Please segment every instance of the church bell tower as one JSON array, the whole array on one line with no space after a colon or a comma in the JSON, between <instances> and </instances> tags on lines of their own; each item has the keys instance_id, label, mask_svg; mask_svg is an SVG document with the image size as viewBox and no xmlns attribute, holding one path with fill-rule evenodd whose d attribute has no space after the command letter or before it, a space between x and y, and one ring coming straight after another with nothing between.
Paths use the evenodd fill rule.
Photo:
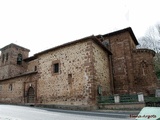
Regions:
<instances>
[{"instance_id":1,"label":"church bell tower","mask_svg":"<svg viewBox=\"0 0 160 120\"><path fill-rule=\"evenodd\" d=\"M30 50L25 48L12 43L0 49L1 50L0 63L0 80L6 79L12 77L19 75L25 72L26 70L26 64L23 60L23 59L27 58Z\"/></svg>"}]
</instances>

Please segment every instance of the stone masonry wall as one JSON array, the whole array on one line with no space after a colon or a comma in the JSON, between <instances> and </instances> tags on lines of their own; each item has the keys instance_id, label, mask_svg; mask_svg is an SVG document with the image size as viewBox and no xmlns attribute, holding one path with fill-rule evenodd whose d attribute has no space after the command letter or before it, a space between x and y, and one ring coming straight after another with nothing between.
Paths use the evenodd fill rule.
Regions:
<instances>
[{"instance_id":1,"label":"stone masonry wall","mask_svg":"<svg viewBox=\"0 0 160 120\"><path fill-rule=\"evenodd\" d=\"M29 62L28 61L27 73L28 75L22 76L2 81L0 81L0 97L1 95L0 102L3 103L8 103L21 104L28 103L28 99L27 95L30 87L33 87L35 96L34 100L36 104L40 104L51 105L51 104L58 105L84 106L95 106L97 98L97 87L98 85L102 86L102 92L104 95L109 94L110 90L108 85L110 79L109 77L108 54L102 50L103 49L91 40L83 41L46 53L38 56L38 58ZM53 71L53 65L58 62L60 66L60 72L55 74ZM33 75L28 73L39 71L37 75L33 74ZM35 66L37 66L37 70L35 71ZM11 67L14 68L14 65Z\"/></svg>"},{"instance_id":2,"label":"stone masonry wall","mask_svg":"<svg viewBox=\"0 0 160 120\"><path fill-rule=\"evenodd\" d=\"M133 72L132 55L132 50L134 46L130 41L133 41L131 37L130 36L129 32L124 32L117 35L110 36L103 39L109 39L110 45L110 49L113 55L112 56L113 73L114 89L115 94L120 94L131 93L132 91L132 82L134 78L133 76Z\"/></svg>"},{"instance_id":3,"label":"stone masonry wall","mask_svg":"<svg viewBox=\"0 0 160 120\"><path fill-rule=\"evenodd\" d=\"M107 54L104 53L106 52L102 52L101 48L96 45L91 41L86 41L88 42L83 42L77 43L73 45L67 46L57 50L42 55L38 57L39 63L39 72L41 77L40 78L37 84L37 88L38 88L37 92L38 98L38 103L46 104L69 105L79 105L84 106L91 105L95 105L96 101L97 86L98 80L102 79L101 80L100 84L104 83L103 87L103 91L107 91L109 88L106 86L109 80L107 73L108 73L108 65L107 58ZM56 63L57 61L60 65L60 73L56 74L52 73L52 69L53 63ZM97 72L95 79L97 80L93 82L94 78L95 71L98 71L102 72L99 76ZM100 62L105 62L104 66L101 66L104 64ZM103 73L102 70L102 69L106 69ZM95 65L94 63L94 58L96 61ZM104 55L103 58L99 56ZM97 60L100 59L100 61ZM96 66L95 68L93 67ZM94 83L97 82L96 84ZM108 92L103 92L106 93Z\"/></svg>"},{"instance_id":4,"label":"stone masonry wall","mask_svg":"<svg viewBox=\"0 0 160 120\"><path fill-rule=\"evenodd\" d=\"M110 83L111 85L110 81L111 82L109 67L109 58L108 53L101 49L98 45L93 43L92 45L93 47L93 59L94 57L93 61L94 67L95 72L94 70L94 75L95 87L94 87L96 96L99 96L97 95L98 89L97 91L99 85L100 86L101 86L102 91L102 95L104 96L112 94L111 93L111 88Z\"/></svg>"},{"instance_id":5,"label":"stone masonry wall","mask_svg":"<svg viewBox=\"0 0 160 120\"><path fill-rule=\"evenodd\" d=\"M41 77L40 78L37 84L37 88L38 103L44 104L75 105L85 105L92 104L92 99L91 101L92 96L91 91L93 75L92 62L90 58L91 50L91 44L92 40L87 42L82 42L67 46L60 49L55 50L46 54L44 54L40 55L38 59L39 61L39 72ZM56 74L53 74L53 63L56 63L57 61L60 65L60 73Z\"/></svg>"},{"instance_id":6,"label":"stone masonry wall","mask_svg":"<svg viewBox=\"0 0 160 120\"><path fill-rule=\"evenodd\" d=\"M7 65L6 66L0 67L0 80L6 78L8 78L9 71L9 67L11 66Z\"/></svg>"},{"instance_id":7,"label":"stone masonry wall","mask_svg":"<svg viewBox=\"0 0 160 120\"><path fill-rule=\"evenodd\" d=\"M4 53L4 56L5 54L4 61L3 61L1 56L0 63L0 71L1 71L0 75L0 79L2 79L12 77L16 75L24 73L26 70L27 65L26 64L25 62L22 62L22 65L17 65L17 58L19 53L22 54L23 58L24 59L28 57L28 52L30 51L23 48L19 47L15 45L8 45L7 47L3 48L1 52L2 52L2 57ZM7 56L8 54L8 58Z\"/></svg>"},{"instance_id":8,"label":"stone masonry wall","mask_svg":"<svg viewBox=\"0 0 160 120\"><path fill-rule=\"evenodd\" d=\"M146 95L153 94L155 94L155 90L157 86L156 87L157 80L154 69L153 57L154 57L155 52L151 50L147 49L136 49L138 50L134 50L133 53L134 63L133 61L134 65L134 77L135 75L134 80L135 78L134 83L135 91L138 92L142 92Z\"/></svg>"},{"instance_id":9,"label":"stone masonry wall","mask_svg":"<svg viewBox=\"0 0 160 120\"><path fill-rule=\"evenodd\" d=\"M30 75L26 76L23 76L7 80L3 81L0 81L0 103L5 103L20 104L24 104L25 101L27 104L27 93L28 89L30 86L31 85L33 86L35 91L36 91L36 80L38 79L37 75ZM35 103L36 101L36 94L35 96Z\"/></svg>"},{"instance_id":10,"label":"stone masonry wall","mask_svg":"<svg viewBox=\"0 0 160 120\"><path fill-rule=\"evenodd\" d=\"M13 81L16 79L11 80L6 82L1 82L0 84L2 88L1 87L0 96L0 102L3 103L22 103L23 101L23 86L22 82L18 79L19 80ZM10 89L11 86L9 85L12 85L12 91L11 88Z\"/></svg>"},{"instance_id":11,"label":"stone masonry wall","mask_svg":"<svg viewBox=\"0 0 160 120\"><path fill-rule=\"evenodd\" d=\"M30 61L27 66L27 71L36 71L37 70L38 72L38 60L36 59L31 61Z\"/></svg>"},{"instance_id":12,"label":"stone masonry wall","mask_svg":"<svg viewBox=\"0 0 160 120\"><path fill-rule=\"evenodd\" d=\"M22 103L23 101L23 83L21 79L20 78L16 78L16 79L9 80L2 82L0 82L0 83L1 88L0 93L1 98L0 96L0 102L3 103Z\"/></svg>"}]
</instances>

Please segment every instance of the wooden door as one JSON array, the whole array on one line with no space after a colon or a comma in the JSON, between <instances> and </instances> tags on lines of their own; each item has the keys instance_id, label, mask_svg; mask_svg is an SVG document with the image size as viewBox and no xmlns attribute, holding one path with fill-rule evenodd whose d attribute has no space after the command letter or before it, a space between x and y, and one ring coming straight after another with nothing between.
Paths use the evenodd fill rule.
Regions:
<instances>
[{"instance_id":1,"label":"wooden door","mask_svg":"<svg viewBox=\"0 0 160 120\"><path fill-rule=\"evenodd\" d=\"M27 103L34 103L34 100L35 96L33 87L29 87L27 97Z\"/></svg>"}]
</instances>

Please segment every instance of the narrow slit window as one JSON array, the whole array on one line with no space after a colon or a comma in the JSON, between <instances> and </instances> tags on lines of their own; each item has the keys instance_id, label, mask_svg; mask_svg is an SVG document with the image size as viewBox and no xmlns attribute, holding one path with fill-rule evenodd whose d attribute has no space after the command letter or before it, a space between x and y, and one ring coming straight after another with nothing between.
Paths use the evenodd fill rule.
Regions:
<instances>
[{"instance_id":1,"label":"narrow slit window","mask_svg":"<svg viewBox=\"0 0 160 120\"><path fill-rule=\"evenodd\" d=\"M2 91L2 85L0 85L0 91Z\"/></svg>"},{"instance_id":2,"label":"narrow slit window","mask_svg":"<svg viewBox=\"0 0 160 120\"><path fill-rule=\"evenodd\" d=\"M5 54L3 54L2 57L2 63L4 63L5 58Z\"/></svg>"},{"instance_id":3,"label":"narrow slit window","mask_svg":"<svg viewBox=\"0 0 160 120\"><path fill-rule=\"evenodd\" d=\"M35 66L34 69L34 71L37 71L37 66Z\"/></svg>"},{"instance_id":4,"label":"narrow slit window","mask_svg":"<svg viewBox=\"0 0 160 120\"><path fill-rule=\"evenodd\" d=\"M8 52L6 55L6 61L8 61Z\"/></svg>"},{"instance_id":5,"label":"narrow slit window","mask_svg":"<svg viewBox=\"0 0 160 120\"><path fill-rule=\"evenodd\" d=\"M71 84L72 82L72 74L68 74L68 84Z\"/></svg>"}]
</instances>

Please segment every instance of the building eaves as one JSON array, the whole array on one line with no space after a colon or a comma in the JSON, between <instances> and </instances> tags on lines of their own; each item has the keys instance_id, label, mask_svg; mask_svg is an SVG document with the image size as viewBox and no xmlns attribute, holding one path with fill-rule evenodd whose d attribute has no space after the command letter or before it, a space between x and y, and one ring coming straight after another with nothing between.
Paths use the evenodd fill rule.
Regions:
<instances>
[{"instance_id":1,"label":"building eaves","mask_svg":"<svg viewBox=\"0 0 160 120\"><path fill-rule=\"evenodd\" d=\"M26 72L22 74L18 75L17 75L13 77L2 79L0 81L1 82L12 79L20 77L34 74L39 73L36 71L32 71L30 72Z\"/></svg>"},{"instance_id":2,"label":"building eaves","mask_svg":"<svg viewBox=\"0 0 160 120\"><path fill-rule=\"evenodd\" d=\"M156 53L154 50L153 50L145 48L138 48L140 49L135 49L134 48L133 53L142 53L146 52L151 53L154 57Z\"/></svg>"},{"instance_id":3,"label":"building eaves","mask_svg":"<svg viewBox=\"0 0 160 120\"><path fill-rule=\"evenodd\" d=\"M110 55L112 55L111 51L102 44L97 38L98 37L93 36L92 39L97 45L98 45L105 51Z\"/></svg>"},{"instance_id":4,"label":"building eaves","mask_svg":"<svg viewBox=\"0 0 160 120\"><path fill-rule=\"evenodd\" d=\"M23 59L23 61L27 62L37 59L37 56L33 56Z\"/></svg>"},{"instance_id":5,"label":"building eaves","mask_svg":"<svg viewBox=\"0 0 160 120\"><path fill-rule=\"evenodd\" d=\"M9 47L14 46L18 47L25 50L29 52L30 50L24 47L17 45L13 43L10 44L2 48L0 48L0 50L3 50Z\"/></svg>"},{"instance_id":6,"label":"building eaves","mask_svg":"<svg viewBox=\"0 0 160 120\"><path fill-rule=\"evenodd\" d=\"M103 37L107 37L116 35L122 33L126 32L127 30L129 32L135 44L138 45L139 44L135 36L131 27L128 27L126 28L112 32L107 34L103 35Z\"/></svg>"}]
</instances>

